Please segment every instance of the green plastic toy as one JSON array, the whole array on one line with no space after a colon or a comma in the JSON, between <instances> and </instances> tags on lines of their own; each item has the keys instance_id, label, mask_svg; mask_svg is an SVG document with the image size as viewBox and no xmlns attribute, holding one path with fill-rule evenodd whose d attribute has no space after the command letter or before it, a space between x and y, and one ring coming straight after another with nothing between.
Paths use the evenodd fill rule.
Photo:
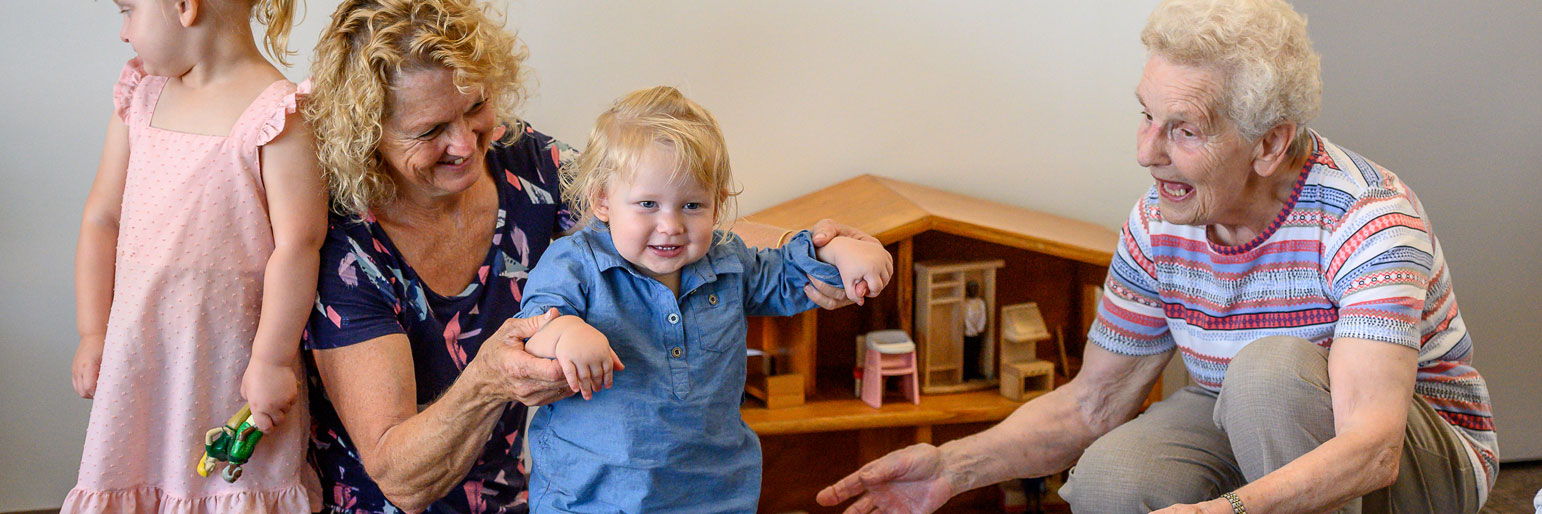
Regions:
<instances>
[{"instance_id":1,"label":"green plastic toy","mask_svg":"<svg viewBox=\"0 0 1542 514\"><path fill-rule=\"evenodd\" d=\"M242 473L242 465L248 462L263 434L252 423L249 405L243 405L240 411L223 426L211 429L206 433L204 455L196 462L196 470L200 476L207 477L220 462L227 464L220 476L227 482L232 483L239 479Z\"/></svg>"}]
</instances>

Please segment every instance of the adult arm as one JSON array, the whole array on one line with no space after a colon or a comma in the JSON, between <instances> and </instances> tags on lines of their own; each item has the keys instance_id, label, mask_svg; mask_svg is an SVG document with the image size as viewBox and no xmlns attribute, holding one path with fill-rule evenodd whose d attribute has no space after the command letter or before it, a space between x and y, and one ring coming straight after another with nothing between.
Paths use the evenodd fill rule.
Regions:
<instances>
[{"instance_id":1,"label":"adult arm","mask_svg":"<svg viewBox=\"0 0 1542 514\"><path fill-rule=\"evenodd\" d=\"M261 311L253 343L251 359L243 376L242 393L251 406L254 424L261 430L267 430L281 421L298 396L298 355L302 330L315 299L321 246L326 236L327 193L322 183L311 132L299 114L290 114L286 123L287 129L261 148L262 173L275 247L266 264Z\"/></svg>"},{"instance_id":2,"label":"adult arm","mask_svg":"<svg viewBox=\"0 0 1542 514\"><path fill-rule=\"evenodd\" d=\"M339 348L313 351L318 373L343 424L354 443L366 472L392 504L408 512L422 511L462 481L478 458L509 401L534 405L547 404L570 394L557 362L532 356L524 350L524 340L556 316L555 310L538 317L509 320L487 339L456 381L437 399L420 412L416 405L416 386L410 344L405 335L394 334Z\"/></svg>"},{"instance_id":3,"label":"adult arm","mask_svg":"<svg viewBox=\"0 0 1542 514\"><path fill-rule=\"evenodd\" d=\"M926 443L899 450L872 462L819 493L816 501L826 506L857 498L845 513L880 512L922 513L936 510L952 496L967 490L1013 478L1046 475L1068 468L1094 440L1135 416L1148 392L1171 357L1172 351L1146 356L1118 355L1092 343L1086 346L1084 367L1072 381L1023 405L1001 423L981 433L934 447Z\"/></svg>"},{"instance_id":4,"label":"adult arm","mask_svg":"<svg viewBox=\"0 0 1542 514\"><path fill-rule=\"evenodd\" d=\"M1328 360L1335 431L1333 438L1277 470L1235 491L1250 512L1316 512L1327 511L1393 483L1397 478L1409 407L1416 379L1417 351L1407 346L1355 338L1335 339ZM1215 499L1195 505L1181 505L1158 511L1164 514L1191 512L1228 514L1233 511L1227 499Z\"/></svg>"},{"instance_id":5,"label":"adult arm","mask_svg":"<svg viewBox=\"0 0 1542 514\"><path fill-rule=\"evenodd\" d=\"M115 113L110 118L99 167L84 208L75 264L75 283L77 311L77 327L80 339L72 365L72 386L82 398L92 398L95 392L114 287L115 258L123 194L129 155L127 125Z\"/></svg>"}]
</instances>

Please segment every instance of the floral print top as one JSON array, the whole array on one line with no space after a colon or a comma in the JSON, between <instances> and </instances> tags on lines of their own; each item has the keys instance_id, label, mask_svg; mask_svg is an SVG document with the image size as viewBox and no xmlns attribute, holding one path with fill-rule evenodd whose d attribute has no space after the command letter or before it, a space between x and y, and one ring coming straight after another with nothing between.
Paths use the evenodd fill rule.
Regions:
<instances>
[{"instance_id":1,"label":"floral print top","mask_svg":"<svg viewBox=\"0 0 1542 514\"><path fill-rule=\"evenodd\" d=\"M373 216L331 216L322 254L317 301L305 334L304 347L313 351L338 348L394 334L405 334L411 345L419 406L430 404L453 383L487 337L519 310L522 289L529 272L554 237L573 226L573 218L562 201L558 187L558 168L576 157L574 149L526 126L524 135L510 144L495 143L487 155L488 168L497 183L499 199L498 218L490 248L476 278L463 292L447 297L430 290L404 260ZM428 514L527 513L527 477L520 461L526 407L511 402L499 420L482 453L462 483L427 508ZM386 499L366 471L319 378L313 361L306 357L313 425L310 458L320 477L327 513L401 513Z\"/></svg>"}]
</instances>

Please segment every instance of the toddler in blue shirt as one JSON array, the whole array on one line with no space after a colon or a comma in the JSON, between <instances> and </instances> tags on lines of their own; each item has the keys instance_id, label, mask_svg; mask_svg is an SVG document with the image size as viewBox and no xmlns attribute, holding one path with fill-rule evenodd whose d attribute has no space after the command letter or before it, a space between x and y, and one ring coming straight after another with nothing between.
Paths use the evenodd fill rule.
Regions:
<instances>
[{"instance_id":1,"label":"toddler in blue shirt","mask_svg":"<svg viewBox=\"0 0 1542 514\"><path fill-rule=\"evenodd\" d=\"M803 291L809 276L845 290L854 300L862 282L873 297L889 282L893 259L879 243L839 236L816 250L805 230L779 249L750 249L734 234L722 229L726 204L734 195L726 147L714 116L672 88L660 87L629 93L599 118L576 168L562 170L563 196L584 225L577 233L553 242L531 274L523 291L522 318L556 308L561 314L526 344L531 354L558 359L577 395L540 409L530 423L529 438L533 464L530 486L531 512L755 512L758 500L762 465L759 441L738 413L746 374L746 315L791 315L816 307Z\"/></svg>"}]
</instances>

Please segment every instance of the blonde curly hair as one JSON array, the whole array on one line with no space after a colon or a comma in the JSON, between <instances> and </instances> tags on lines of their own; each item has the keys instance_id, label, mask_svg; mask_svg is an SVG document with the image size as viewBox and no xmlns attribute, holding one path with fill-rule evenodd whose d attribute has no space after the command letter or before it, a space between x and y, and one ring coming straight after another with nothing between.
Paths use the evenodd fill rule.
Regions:
<instances>
[{"instance_id":1,"label":"blonde curly hair","mask_svg":"<svg viewBox=\"0 0 1542 514\"><path fill-rule=\"evenodd\" d=\"M288 57L297 53L288 49L288 40L295 22L294 18L295 0L257 0L252 3L250 16L265 27L264 36L264 46L270 56L284 66L289 66Z\"/></svg>"},{"instance_id":2,"label":"blonde curly hair","mask_svg":"<svg viewBox=\"0 0 1542 514\"><path fill-rule=\"evenodd\" d=\"M396 190L378 150L383 130L383 122L390 114L388 100L392 85L404 72L436 67L448 68L460 92L484 91L498 121L512 126L505 134L506 144L523 135L523 124L512 114L524 97L526 48L478 0L344 0L317 44L312 71L313 90L302 112L313 128L324 177L332 195L333 207L338 213L361 215L394 199Z\"/></svg>"},{"instance_id":3,"label":"blonde curly hair","mask_svg":"<svg viewBox=\"0 0 1542 514\"><path fill-rule=\"evenodd\" d=\"M732 177L726 143L715 116L673 87L661 86L631 92L620 98L596 120L585 149L577 160L564 167L560 174L563 199L582 225L593 221L593 206L599 195L617 179L631 180L644 154L656 145L662 145L673 150L673 178L689 176L708 191L715 192L716 227L723 227L733 199L740 193L732 189Z\"/></svg>"},{"instance_id":4,"label":"blonde curly hair","mask_svg":"<svg viewBox=\"0 0 1542 514\"><path fill-rule=\"evenodd\" d=\"M1150 54L1162 56L1178 64L1218 69L1224 78L1223 90L1216 106L1220 114L1236 123L1241 135L1253 142L1278 123L1295 123L1297 132L1288 154L1299 157L1309 151L1311 143L1305 124L1320 114L1322 94L1320 55L1313 50L1306 28L1307 20L1282 0L1166 0L1154 10L1141 34L1141 40Z\"/></svg>"}]
</instances>

